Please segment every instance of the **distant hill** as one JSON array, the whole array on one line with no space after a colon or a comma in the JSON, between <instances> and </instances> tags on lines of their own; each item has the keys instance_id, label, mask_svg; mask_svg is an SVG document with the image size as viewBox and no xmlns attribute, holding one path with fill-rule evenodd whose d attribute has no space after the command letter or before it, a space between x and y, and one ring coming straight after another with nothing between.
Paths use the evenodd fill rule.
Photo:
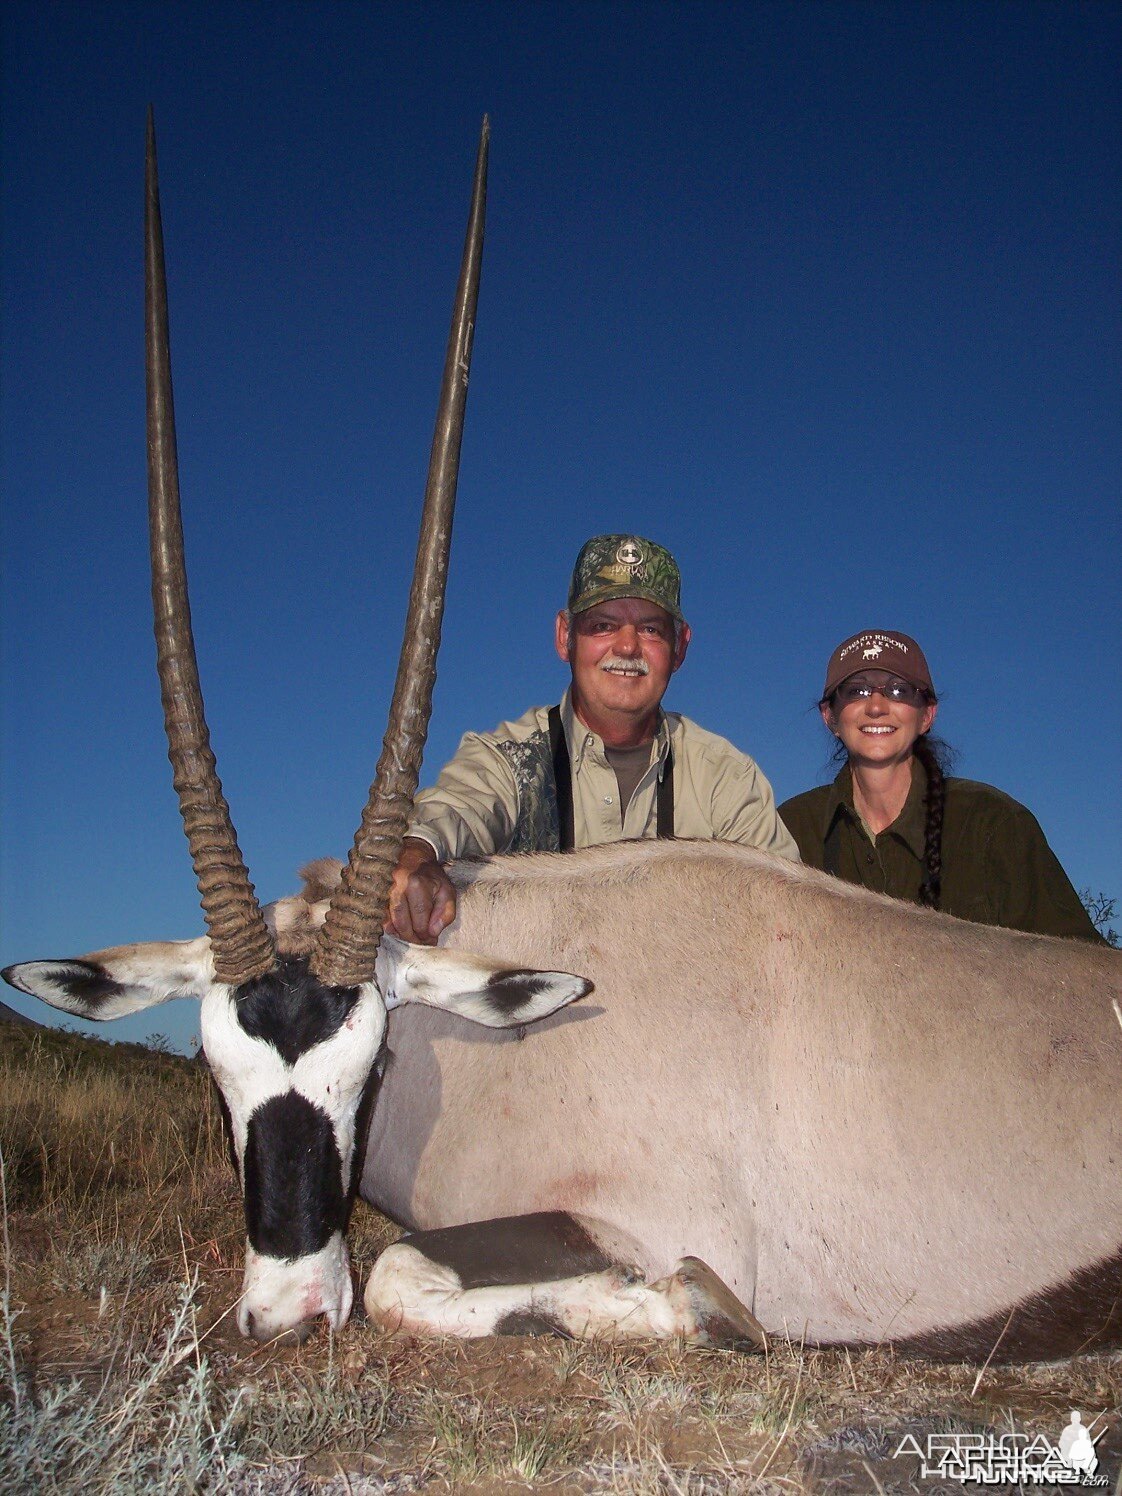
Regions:
<instances>
[{"instance_id":1,"label":"distant hill","mask_svg":"<svg viewBox=\"0 0 1122 1496\"><path fill-rule=\"evenodd\" d=\"M32 1019L18 1012L0 1000L0 1023L5 1022L36 1027L44 1026Z\"/></svg>"},{"instance_id":2,"label":"distant hill","mask_svg":"<svg viewBox=\"0 0 1122 1496\"><path fill-rule=\"evenodd\" d=\"M111 1073L134 1080L150 1077L173 1076L196 1071L196 1062L185 1056L139 1043L116 1041L100 1036L80 1034L65 1026L57 1027L25 1019L0 1003L0 1063L0 1094L3 1089L3 1073L25 1067L31 1070L43 1069L48 1074ZM6 1114L0 1106L0 1145Z\"/></svg>"}]
</instances>

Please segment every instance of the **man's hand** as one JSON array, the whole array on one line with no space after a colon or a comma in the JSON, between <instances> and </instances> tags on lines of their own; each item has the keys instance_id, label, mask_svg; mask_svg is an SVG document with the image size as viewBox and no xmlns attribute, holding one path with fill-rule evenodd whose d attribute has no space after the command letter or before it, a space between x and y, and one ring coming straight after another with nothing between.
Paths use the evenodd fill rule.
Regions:
<instances>
[{"instance_id":1,"label":"man's hand","mask_svg":"<svg viewBox=\"0 0 1122 1496\"><path fill-rule=\"evenodd\" d=\"M385 927L392 933L409 942L434 945L441 931L454 920L456 913L456 893L442 866L435 860L432 847L422 839L405 838L391 887L389 913Z\"/></svg>"}]
</instances>

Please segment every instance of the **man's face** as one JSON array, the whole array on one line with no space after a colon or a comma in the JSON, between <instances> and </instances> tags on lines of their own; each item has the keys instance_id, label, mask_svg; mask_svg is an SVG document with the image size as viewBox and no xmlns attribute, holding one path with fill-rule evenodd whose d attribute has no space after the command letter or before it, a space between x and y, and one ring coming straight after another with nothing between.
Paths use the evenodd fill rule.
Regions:
<instances>
[{"instance_id":1,"label":"man's face","mask_svg":"<svg viewBox=\"0 0 1122 1496\"><path fill-rule=\"evenodd\" d=\"M658 605L635 597L601 603L569 619L564 612L557 614L556 645L559 656L572 666L574 702L588 726L596 728L598 719L626 718L638 721L654 716L672 674L683 662L690 637L689 626L681 624L676 644L673 618Z\"/></svg>"}]
</instances>

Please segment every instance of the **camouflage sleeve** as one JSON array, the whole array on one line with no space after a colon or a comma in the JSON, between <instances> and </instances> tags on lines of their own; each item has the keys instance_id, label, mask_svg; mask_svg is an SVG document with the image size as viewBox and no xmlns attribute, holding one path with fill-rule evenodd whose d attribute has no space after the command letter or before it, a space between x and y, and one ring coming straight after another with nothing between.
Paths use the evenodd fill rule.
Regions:
<instances>
[{"instance_id":1,"label":"camouflage sleeve","mask_svg":"<svg viewBox=\"0 0 1122 1496\"><path fill-rule=\"evenodd\" d=\"M489 734L467 733L454 756L442 769L435 784L417 795L407 836L423 839L433 847L438 861L446 862L460 857L485 856L506 850L511 841L517 815L517 788L510 764Z\"/></svg>"},{"instance_id":2,"label":"camouflage sleeve","mask_svg":"<svg viewBox=\"0 0 1122 1496\"><path fill-rule=\"evenodd\" d=\"M714 777L712 805L713 834L716 839L734 842L772 852L795 862L801 861L796 842L778 815L771 785L752 759L736 751L725 758Z\"/></svg>"}]
</instances>

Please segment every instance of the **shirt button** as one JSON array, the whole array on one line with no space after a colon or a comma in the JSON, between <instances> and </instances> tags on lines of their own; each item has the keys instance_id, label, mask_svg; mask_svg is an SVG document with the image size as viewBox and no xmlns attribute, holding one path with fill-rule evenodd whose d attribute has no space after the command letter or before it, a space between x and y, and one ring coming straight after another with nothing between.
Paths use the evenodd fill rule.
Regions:
<instances>
[{"instance_id":1,"label":"shirt button","mask_svg":"<svg viewBox=\"0 0 1122 1496\"><path fill-rule=\"evenodd\" d=\"M604 803L608 805L613 804L613 798L610 796L604 796Z\"/></svg>"}]
</instances>

